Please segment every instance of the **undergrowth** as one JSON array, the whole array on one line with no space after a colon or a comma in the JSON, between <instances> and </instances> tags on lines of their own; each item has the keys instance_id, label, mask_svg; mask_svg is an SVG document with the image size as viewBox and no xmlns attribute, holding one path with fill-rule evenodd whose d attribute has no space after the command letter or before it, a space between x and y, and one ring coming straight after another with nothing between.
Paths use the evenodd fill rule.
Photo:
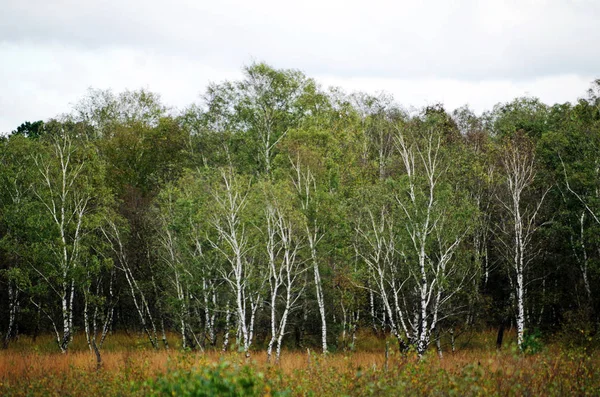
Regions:
<instances>
[{"instance_id":1,"label":"undergrowth","mask_svg":"<svg viewBox=\"0 0 600 397\"><path fill-rule=\"evenodd\" d=\"M71 352L66 355L35 350L6 350L0 352L0 396L88 396L92 395L113 396L131 395L136 396L159 395L196 396L312 396L453 395L457 396L498 395L600 395L600 361L595 351L585 348L568 348L561 344L550 342L542 343L538 335L532 334L531 346L526 353L519 352L513 344L506 345L502 351L496 351L491 342L487 348L458 349L454 354L446 349L441 359L433 348L423 359L418 359L413 353L403 354L392 348L386 363L383 351L342 351L324 356L311 351L284 351L280 364L267 364L264 352L257 352L248 360L239 354L214 351L202 353L184 352L175 349L156 351L136 347L126 350L105 351L103 368L96 369L92 354L86 351ZM473 337L481 343L493 339L491 334Z\"/></svg>"}]
</instances>

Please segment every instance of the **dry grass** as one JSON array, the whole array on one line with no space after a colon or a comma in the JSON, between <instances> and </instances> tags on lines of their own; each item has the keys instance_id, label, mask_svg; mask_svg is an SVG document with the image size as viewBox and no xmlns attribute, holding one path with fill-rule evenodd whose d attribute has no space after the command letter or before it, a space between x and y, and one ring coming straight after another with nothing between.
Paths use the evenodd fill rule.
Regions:
<instances>
[{"instance_id":1,"label":"dry grass","mask_svg":"<svg viewBox=\"0 0 600 397\"><path fill-rule=\"evenodd\" d=\"M102 351L102 367L105 372L126 373L130 372L142 376L154 376L183 363L188 367L204 363L216 363L224 360L235 363L244 364L249 363L260 368L268 367L266 353L262 351L255 351L248 362L240 353L213 351L182 354L177 344L179 340L176 334L167 335L171 349L152 350L142 335L119 333L108 337ZM56 343L50 334L39 337L34 341L25 335L12 344L9 350L0 350L0 380L13 382L22 379L34 379L54 374L63 374L74 369L93 371L97 368L95 357L89 350L83 335L76 335L68 353L64 354L57 351ZM277 365L271 364L286 374L316 366L325 366L341 371L357 368L383 369L385 361L385 340L373 337L369 334L363 334L359 339L357 351L333 353L324 357L314 350L300 351L283 351L281 359ZM498 355L495 350L476 349L462 349L455 353L445 353L443 360L436 359L436 366L448 370L463 366L475 359L488 363L494 369L514 364L502 361L503 355ZM472 344L493 347L493 333L476 334L476 340L469 336L468 342ZM395 343L389 339L391 365L400 358L394 351ZM448 343L443 343L444 350L450 347Z\"/></svg>"},{"instance_id":2,"label":"dry grass","mask_svg":"<svg viewBox=\"0 0 600 397\"><path fill-rule=\"evenodd\" d=\"M103 367L97 371L94 355L88 351L82 336L76 339L70 352L66 354L59 353L49 337L40 338L35 344L24 337L9 349L0 352L0 394L21 395L123 395L137 389L140 396L148 392L147 380L182 371L190 371L226 361L240 367L247 365L273 379L277 387L294 391L292 395L335 395L343 393L348 395L439 394L450 394L450 390L459 395L475 395L492 394L501 395L538 394L557 395L574 393L584 395L600 392L600 375L596 370L600 365L600 359L593 353L568 351L557 345L546 346L543 353L532 355L519 354L510 342L501 353L495 350L495 336L492 332L470 335L463 343L457 343L458 351L451 353L445 342L443 359L438 357L434 349L420 362L414 354L403 355L394 350L395 345L390 340L390 355L385 372L385 341L363 335L356 352L338 352L324 356L311 351L283 351L280 364L267 364L265 351L256 351L248 361L239 353L212 351L201 353L183 353L177 348L175 335L170 336L171 350L151 350L141 337L121 334L111 336L103 351ZM514 335L507 335L507 341Z\"/></svg>"},{"instance_id":3,"label":"dry grass","mask_svg":"<svg viewBox=\"0 0 600 397\"><path fill-rule=\"evenodd\" d=\"M152 376L178 366L191 367L207 363L217 363L224 360L229 362L243 365L250 364L259 368L274 367L287 374L291 374L295 371L306 370L312 366L323 365L343 371L350 366L372 368L382 368L385 360L383 353L363 352L330 354L326 358L311 352L309 357L309 353L283 351L280 363L268 365L265 352L255 352L248 361L240 353L225 353L214 351L210 351L203 353L183 353L172 349L168 351L163 350L155 351L146 350L136 351L121 351L103 352L102 357L102 370L108 372L136 372L142 375ZM20 379L33 379L50 375L62 374L74 369L89 371L96 370L95 356L88 351L70 352L66 354L51 353L22 352L7 350L0 352L0 380L13 382Z\"/></svg>"}]
</instances>

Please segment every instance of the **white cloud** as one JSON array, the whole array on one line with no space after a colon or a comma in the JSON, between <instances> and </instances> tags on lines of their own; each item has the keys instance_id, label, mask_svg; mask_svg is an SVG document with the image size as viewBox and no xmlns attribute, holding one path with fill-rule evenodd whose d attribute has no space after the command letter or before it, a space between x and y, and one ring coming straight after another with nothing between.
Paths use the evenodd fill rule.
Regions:
<instances>
[{"instance_id":1,"label":"white cloud","mask_svg":"<svg viewBox=\"0 0 600 397\"><path fill-rule=\"evenodd\" d=\"M200 62L170 55L166 56L145 51L129 50L122 49L85 51L53 45L43 46L16 46L0 45L0 52L9 62L0 63L0 89L3 94L0 97L0 131L5 132L15 129L21 122L49 118L70 111L72 107L85 93L90 86L103 89L110 88L117 92L129 89L137 89L142 87L161 94L165 104L178 108L182 108L198 100L199 96L210 82L241 78L241 73L238 67L230 69L213 68Z\"/></svg>"},{"instance_id":2,"label":"white cloud","mask_svg":"<svg viewBox=\"0 0 600 397\"><path fill-rule=\"evenodd\" d=\"M329 86L338 86L350 91L364 91L374 93L384 91L392 94L398 103L406 107L420 108L442 102L450 111L462 106L467 105L478 113L492 109L494 105L500 102L508 102L518 97L529 96L538 97L544 102L549 104L571 102L583 97L592 80L592 76L564 75L558 75L517 82L506 80L491 80L476 82L464 81L449 79L396 79L374 78L358 78L350 79L328 76L323 76L317 79Z\"/></svg>"}]
</instances>

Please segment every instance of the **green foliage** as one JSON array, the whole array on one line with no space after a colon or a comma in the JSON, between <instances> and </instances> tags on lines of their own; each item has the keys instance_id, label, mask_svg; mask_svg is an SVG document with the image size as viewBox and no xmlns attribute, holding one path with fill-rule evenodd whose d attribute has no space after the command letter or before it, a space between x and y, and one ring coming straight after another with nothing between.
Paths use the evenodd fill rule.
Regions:
<instances>
[{"instance_id":1,"label":"green foliage","mask_svg":"<svg viewBox=\"0 0 600 397\"><path fill-rule=\"evenodd\" d=\"M43 135L44 131L44 122L41 120L33 122L26 122L20 125L16 130L11 133L14 135L22 135L28 138L36 139Z\"/></svg>"},{"instance_id":2,"label":"green foliage","mask_svg":"<svg viewBox=\"0 0 600 397\"><path fill-rule=\"evenodd\" d=\"M510 102L496 105L492 111L486 115L490 129L498 136L511 136L516 132L521 131L531 138L536 139L540 138L547 129L547 123L548 107L537 98L521 97Z\"/></svg>"},{"instance_id":3,"label":"green foliage","mask_svg":"<svg viewBox=\"0 0 600 397\"><path fill-rule=\"evenodd\" d=\"M542 340L542 333L538 328L533 330L525 333L523 342L521 348L524 353L529 354L536 354L542 351L544 346Z\"/></svg>"},{"instance_id":4,"label":"green foliage","mask_svg":"<svg viewBox=\"0 0 600 397\"><path fill-rule=\"evenodd\" d=\"M393 312L407 311L406 328L415 333L422 315L442 333L458 324L495 327L514 321L514 285L508 265L514 252L506 248L515 224L510 222L502 154L531 150L536 180L519 199L523 211L535 209L543 192L549 191L536 221L525 227L544 226L528 241L525 303L529 319L546 334L574 335L572 345L583 345L597 334L600 300L593 292L600 287L600 159L600 89L596 80L585 97L574 103L547 105L534 98L517 98L479 116L465 106L450 113L439 104L408 113L387 94L344 93L339 89L323 90L315 80L294 69L280 69L258 62L243 68L241 79L209 85L200 102L179 113L165 105L157 94L144 90L115 92L91 89L69 114L57 120L25 122L0 144L0 329L4 334L11 312L16 314L19 332L34 335L59 329L63 317L72 315L75 329L84 329L84 307L94 313L116 307L113 329L138 330L141 323L153 332L179 330L195 349L205 344L213 315L212 349L224 339L227 309L235 325L232 287L225 281L233 269L227 265L232 252L219 228L228 216L224 173L244 202L231 229L243 234L244 300L257 299L253 347L264 345L271 332L267 307L265 207L277 207L291 224L299 243L298 258L304 269L295 290L303 293L290 310L288 346L295 348L311 347L320 339L315 283L322 283L330 345L357 329L389 330L389 313L384 314L383 294L397 292ZM383 289L371 295L374 272L366 263L376 231L364 229L375 221L392 237L386 271ZM73 284L73 313L63 313L63 297ZM427 312L413 310L423 302L417 291L427 282ZM538 351L538 337L531 334L525 344L528 351ZM144 320L126 313L137 313L141 301ZM307 231L313 233L314 252L309 247ZM106 232L110 224L120 241ZM68 152L69 162L60 160Z\"/></svg>"},{"instance_id":5,"label":"green foliage","mask_svg":"<svg viewBox=\"0 0 600 397\"><path fill-rule=\"evenodd\" d=\"M255 63L244 68L244 80L210 85L205 96L203 109L190 109L197 114L195 125L197 131L211 131L203 135L205 142L204 147L214 147L214 140L210 134L230 134L230 139L224 143L228 148L228 161L238 169L247 173L263 172L272 173L272 162L278 150L277 143L290 131L305 123L308 115L317 111L328 104L325 96L319 92L316 83L297 70L277 70L263 63ZM186 120L190 120L190 112Z\"/></svg>"},{"instance_id":6,"label":"green foliage","mask_svg":"<svg viewBox=\"0 0 600 397\"><path fill-rule=\"evenodd\" d=\"M141 388L151 396L171 395L182 396L228 396L232 397L241 396L262 396L266 395L277 396L288 396L290 392L274 390L272 382L265 378L265 374L257 371L252 366L237 366L224 361L218 364L211 364L190 370L176 370L159 377L155 380L142 383Z\"/></svg>"}]
</instances>

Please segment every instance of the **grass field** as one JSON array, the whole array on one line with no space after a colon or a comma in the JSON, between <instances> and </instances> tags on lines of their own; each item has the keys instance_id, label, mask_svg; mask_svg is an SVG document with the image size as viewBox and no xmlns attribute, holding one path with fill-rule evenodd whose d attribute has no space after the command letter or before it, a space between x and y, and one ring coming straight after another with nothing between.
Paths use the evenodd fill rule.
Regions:
<instances>
[{"instance_id":1,"label":"grass field","mask_svg":"<svg viewBox=\"0 0 600 397\"><path fill-rule=\"evenodd\" d=\"M493 332L476 334L458 346L456 353L445 352L442 359L433 350L420 361L412 354L403 355L391 349L386 366L385 341L366 336L362 337L356 352L336 352L325 356L305 351L284 351L280 364L266 364L266 353L257 350L248 361L241 354L210 351L203 353L182 352L175 346L176 336L171 335L172 345L170 350L151 351L141 338L119 334L110 336L103 351L103 366L97 370L94 356L88 350L82 337L77 337L69 354L57 353L50 337L41 337L34 343L24 336L8 349L0 352L0 396L47 395L51 396L188 395L301 395L315 396L420 395L600 395L600 360L596 353L583 348L571 349L562 348L556 343L548 343L535 354L521 354L509 343L500 353L495 349Z\"/></svg>"}]
</instances>

